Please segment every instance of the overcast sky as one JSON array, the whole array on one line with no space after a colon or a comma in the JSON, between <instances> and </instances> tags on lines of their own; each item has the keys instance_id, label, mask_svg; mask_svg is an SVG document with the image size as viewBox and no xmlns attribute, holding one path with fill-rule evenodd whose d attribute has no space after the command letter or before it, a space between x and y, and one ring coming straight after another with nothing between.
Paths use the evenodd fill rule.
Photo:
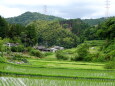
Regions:
<instances>
[{"instance_id":1,"label":"overcast sky","mask_svg":"<svg viewBox=\"0 0 115 86\"><path fill-rule=\"evenodd\" d=\"M0 0L0 15L6 18L8 17L12 17L20 15L25 12L27 11L36 12L45 13L44 10L44 5L48 6L47 7L47 12L45 12L49 15L52 15L65 18L67 19L72 18L96 18L105 17L105 13L106 11L105 7L106 2L105 1L107 0ZM112 16L115 16L115 0L110 0L110 8L109 12L110 14L108 15Z\"/></svg>"}]
</instances>

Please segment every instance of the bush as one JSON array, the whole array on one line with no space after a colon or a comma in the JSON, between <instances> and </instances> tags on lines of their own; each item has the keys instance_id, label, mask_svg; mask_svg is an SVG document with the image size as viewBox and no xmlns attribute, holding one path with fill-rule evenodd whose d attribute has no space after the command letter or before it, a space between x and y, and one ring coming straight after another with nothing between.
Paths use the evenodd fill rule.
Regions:
<instances>
[{"instance_id":1,"label":"bush","mask_svg":"<svg viewBox=\"0 0 115 86\"><path fill-rule=\"evenodd\" d=\"M106 55L104 53L100 52L96 54L97 58L95 58L95 60L92 61L101 62L105 62L106 61L105 57Z\"/></svg>"},{"instance_id":2,"label":"bush","mask_svg":"<svg viewBox=\"0 0 115 86\"><path fill-rule=\"evenodd\" d=\"M105 66L106 69L115 69L115 61L112 61L108 62Z\"/></svg>"},{"instance_id":3,"label":"bush","mask_svg":"<svg viewBox=\"0 0 115 86\"><path fill-rule=\"evenodd\" d=\"M26 47L25 51L26 50L28 52L29 52L34 48L30 47Z\"/></svg>"},{"instance_id":4,"label":"bush","mask_svg":"<svg viewBox=\"0 0 115 86\"><path fill-rule=\"evenodd\" d=\"M3 57L0 57L0 62L5 62L7 60Z\"/></svg>"},{"instance_id":5,"label":"bush","mask_svg":"<svg viewBox=\"0 0 115 86\"><path fill-rule=\"evenodd\" d=\"M42 53L38 50L34 50L34 49L30 51L30 55L35 56L41 58L43 57L43 53Z\"/></svg>"},{"instance_id":6,"label":"bush","mask_svg":"<svg viewBox=\"0 0 115 86\"><path fill-rule=\"evenodd\" d=\"M115 50L112 51L106 54L105 60L107 61L111 61L115 59Z\"/></svg>"},{"instance_id":7,"label":"bush","mask_svg":"<svg viewBox=\"0 0 115 86\"><path fill-rule=\"evenodd\" d=\"M108 40L105 44L103 50L104 53L108 53L114 50L115 48L115 40Z\"/></svg>"},{"instance_id":8,"label":"bush","mask_svg":"<svg viewBox=\"0 0 115 86\"><path fill-rule=\"evenodd\" d=\"M44 55L45 56L53 55L53 52L45 52Z\"/></svg>"},{"instance_id":9,"label":"bush","mask_svg":"<svg viewBox=\"0 0 115 86\"><path fill-rule=\"evenodd\" d=\"M16 54L11 58L14 60L23 61L24 63L28 63L27 59L26 58L28 57L24 56L17 54Z\"/></svg>"},{"instance_id":10,"label":"bush","mask_svg":"<svg viewBox=\"0 0 115 86\"><path fill-rule=\"evenodd\" d=\"M103 40L92 40L90 41L86 41L84 42L88 44L88 45L92 47L93 46L100 46L104 45L105 41Z\"/></svg>"},{"instance_id":11,"label":"bush","mask_svg":"<svg viewBox=\"0 0 115 86\"><path fill-rule=\"evenodd\" d=\"M16 54L11 58L14 60L19 60L23 59L23 56L21 55Z\"/></svg>"},{"instance_id":12,"label":"bush","mask_svg":"<svg viewBox=\"0 0 115 86\"><path fill-rule=\"evenodd\" d=\"M23 59L21 60L25 63L28 63L28 60L27 59Z\"/></svg>"},{"instance_id":13,"label":"bush","mask_svg":"<svg viewBox=\"0 0 115 86\"><path fill-rule=\"evenodd\" d=\"M89 49L87 44L83 44L79 46L78 45L77 54L75 57L76 62L77 61L81 61L85 60L85 59L88 55L89 54L88 49Z\"/></svg>"},{"instance_id":14,"label":"bush","mask_svg":"<svg viewBox=\"0 0 115 86\"><path fill-rule=\"evenodd\" d=\"M95 57L96 59L96 54L87 54L89 55L85 56L84 61L93 61L94 59Z\"/></svg>"},{"instance_id":15,"label":"bush","mask_svg":"<svg viewBox=\"0 0 115 86\"><path fill-rule=\"evenodd\" d=\"M12 52L23 52L24 50L24 46L23 45L20 45L16 46L12 46L11 49Z\"/></svg>"},{"instance_id":16,"label":"bush","mask_svg":"<svg viewBox=\"0 0 115 86\"><path fill-rule=\"evenodd\" d=\"M57 59L62 60L68 60L67 56L65 55L63 51L59 50L61 51L57 51L56 54Z\"/></svg>"},{"instance_id":17,"label":"bush","mask_svg":"<svg viewBox=\"0 0 115 86\"><path fill-rule=\"evenodd\" d=\"M101 52L96 52L98 53L92 53L88 54L85 58L85 62L86 61L99 62L105 62L106 61L105 57L106 59L106 55L105 54Z\"/></svg>"}]
</instances>

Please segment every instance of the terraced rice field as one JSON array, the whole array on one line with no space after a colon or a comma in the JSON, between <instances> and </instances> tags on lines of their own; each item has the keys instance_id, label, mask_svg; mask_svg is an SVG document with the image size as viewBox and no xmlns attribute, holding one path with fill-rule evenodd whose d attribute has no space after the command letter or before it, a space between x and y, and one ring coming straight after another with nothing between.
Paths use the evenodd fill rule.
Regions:
<instances>
[{"instance_id":1,"label":"terraced rice field","mask_svg":"<svg viewBox=\"0 0 115 86\"><path fill-rule=\"evenodd\" d=\"M31 64L26 64L22 65L18 64L4 63L0 63L0 86L115 86L115 70L107 70L103 69L104 64L90 63L79 62L75 62L51 61L32 60L31 60L30 61Z\"/></svg>"},{"instance_id":2,"label":"terraced rice field","mask_svg":"<svg viewBox=\"0 0 115 86\"><path fill-rule=\"evenodd\" d=\"M72 79L63 79L49 78L34 78L30 77L32 78L28 77L17 77L19 78L13 77L0 77L0 86L115 86L115 81L111 81L107 80L109 81L99 80L84 79L74 79L76 80Z\"/></svg>"},{"instance_id":3,"label":"terraced rice field","mask_svg":"<svg viewBox=\"0 0 115 86\"><path fill-rule=\"evenodd\" d=\"M85 69L71 69L57 68L51 68L37 67L31 67L25 66L15 65L2 63L3 67L2 68L1 67L2 71L6 72L17 73L29 74L40 75L55 76L74 77L81 77L90 78L88 77L93 78L104 78L115 79L115 70L99 70Z\"/></svg>"}]
</instances>

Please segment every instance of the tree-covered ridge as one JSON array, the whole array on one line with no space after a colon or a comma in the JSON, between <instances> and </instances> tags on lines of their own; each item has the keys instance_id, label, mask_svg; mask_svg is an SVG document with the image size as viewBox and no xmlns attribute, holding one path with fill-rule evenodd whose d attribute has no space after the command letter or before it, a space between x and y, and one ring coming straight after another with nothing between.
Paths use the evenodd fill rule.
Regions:
<instances>
[{"instance_id":1,"label":"tree-covered ridge","mask_svg":"<svg viewBox=\"0 0 115 86\"><path fill-rule=\"evenodd\" d=\"M16 24L23 24L24 25L29 23L35 20L49 20L47 21L52 20L65 20L62 18L49 15L47 15L35 12L26 12L22 14L21 15L16 17L6 18L6 19L9 23ZM105 18L100 18L96 19L82 19L82 21L91 26L97 25L101 23L107 19ZM73 22L73 21L77 22L75 21L79 19L72 19L68 20L65 22L70 24L69 27L71 27L71 25ZM65 27L67 27L66 24Z\"/></svg>"},{"instance_id":2,"label":"tree-covered ridge","mask_svg":"<svg viewBox=\"0 0 115 86\"><path fill-rule=\"evenodd\" d=\"M99 24L105 21L107 19L103 17L103 18L91 19L83 19L83 23L84 22L90 25L90 26L94 26Z\"/></svg>"},{"instance_id":3,"label":"tree-covered ridge","mask_svg":"<svg viewBox=\"0 0 115 86\"><path fill-rule=\"evenodd\" d=\"M35 12L26 12L22 14L21 15L16 17L6 18L6 19L9 23L16 24L20 24L24 25L29 23L35 20L49 20L47 21L54 20L62 20L63 18L53 16L49 15L47 15Z\"/></svg>"}]
</instances>

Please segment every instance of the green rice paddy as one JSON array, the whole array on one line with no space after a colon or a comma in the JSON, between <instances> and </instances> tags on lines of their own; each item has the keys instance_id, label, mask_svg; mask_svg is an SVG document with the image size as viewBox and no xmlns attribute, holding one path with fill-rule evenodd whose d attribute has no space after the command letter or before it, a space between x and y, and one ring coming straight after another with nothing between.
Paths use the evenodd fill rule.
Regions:
<instances>
[{"instance_id":1,"label":"green rice paddy","mask_svg":"<svg viewBox=\"0 0 115 86\"><path fill-rule=\"evenodd\" d=\"M30 77L32 78L28 77L17 77L19 78L15 77L0 77L0 86L115 86L115 81L110 81L98 80L84 79L75 79L77 80L71 79L63 79L49 78L36 78Z\"/></svg>"},{"instance_id":2,"label":"green rice paddy","mask_svg":"<svg viewBox=\"0 0 115 86\"><path fill-rule=\"evenodd\" d=\"M5 63L0 63L0 76L1 74L0 81L0 86L115 86L115 70L105 70L104 67L104 63L98 63L82 62L78 62L60 61L50 61L34 59L29 59L29 64L23 64ZM16 77L17 76L19 77Z\"/></svg>"}]
</instances>

